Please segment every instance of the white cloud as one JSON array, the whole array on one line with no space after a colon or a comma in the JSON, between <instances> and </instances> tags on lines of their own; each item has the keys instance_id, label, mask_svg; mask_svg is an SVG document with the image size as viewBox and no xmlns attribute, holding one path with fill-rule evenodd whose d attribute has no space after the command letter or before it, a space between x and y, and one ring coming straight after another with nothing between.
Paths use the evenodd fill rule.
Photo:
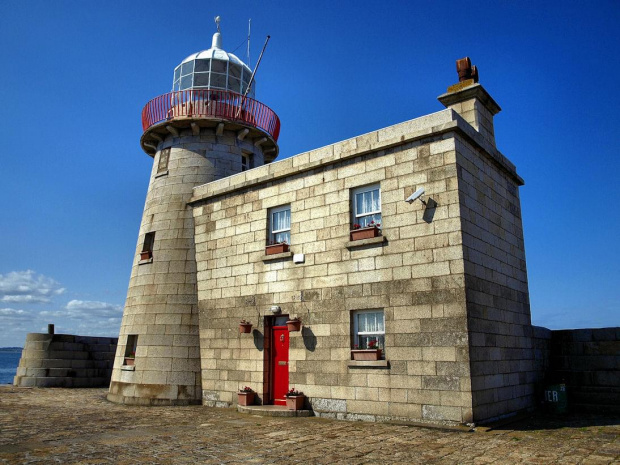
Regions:
<instances>
[{"instance_id":1,"label":"white cloud","mask_svg":"<svg viewBox=\"0 0 620 465\"><path fill-rule=\"evenodd\" d=\"M0 308L0 321L19 320L23 320L31 318L30 312L23 310L19 309L7 308Z\"/></svg>"},{"instance_id":2,"label":"white cloud","mask_svg":"<svg viewBox=\"0 0 620 465\"><path fill-rule=\"evenodd\" d=\"M19 332L25 332L30 328L33 317L32 313L26 310L10 308L0 308L0 327L4 333L0 339L7 339L11 336ZM0 346L4 346L7 342L1 341ZM17 345L16 343L11 345Z\"/></svg>"},{"instance_id":3,"label":"white cloud","mask_svg":"<svg viewBox=\"0 0 620 465\"><path fill-rule=\"evenodd\" d=\"M51 301L51 297L64 293L65 291L58 282L53 279L37 273L31 270L25 271L14 271L0 276L0 302L25 303L47 303Z\"/></svg>"},{"instance_id":4,"label":"white cloud","mask_svg":"<svg viewBox=\"0 0 620 465\"><path fill-rule=\"evenodd\" d=\"M106 317L111 318L120 318L122 315L122 306L104 302L96 301L92 301L72 300L65 306L70 316L75 315L79 317L86 316L96 316L100 318Z\"/></svg>"},{"instance_id":5,"label":"white cloud","mask_svg":"<svg viewBox=\"0 0 620 465\"><path fill-rule=\"evenodd\" d=\"M119 322L122 315L122 306L100 301L92 301L72 300L67 303L63 310L53 311L43 311L38 314L44 316L63 317L75 319L89 319L94 325L96 321L109 320L118 320Z\"/></svg>"}]
</instances>

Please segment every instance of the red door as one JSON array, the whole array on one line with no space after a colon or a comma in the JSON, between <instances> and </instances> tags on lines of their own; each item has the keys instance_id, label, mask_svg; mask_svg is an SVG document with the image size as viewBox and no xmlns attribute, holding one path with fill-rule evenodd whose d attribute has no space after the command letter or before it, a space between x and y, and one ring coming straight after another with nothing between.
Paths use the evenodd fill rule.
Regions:
<instances>
[{"instance_id":1,"label":"red door","mask_svg":"<svg viewBox=\"0 0 620 465\"><path fill-rule=\"evenodd\" d=\"M274 405L286 405L286 400L285 395L288 390L289 382L289 371L288 367L289 355L289 333L286 326L274 326L272 329L272 361L271 365L272 381L272 393Z\"/></svg>"}]
</instances>

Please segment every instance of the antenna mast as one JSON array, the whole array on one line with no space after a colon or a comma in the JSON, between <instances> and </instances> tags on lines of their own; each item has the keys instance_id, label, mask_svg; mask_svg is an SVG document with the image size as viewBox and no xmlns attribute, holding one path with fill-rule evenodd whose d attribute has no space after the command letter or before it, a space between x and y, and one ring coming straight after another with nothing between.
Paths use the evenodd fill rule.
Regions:
<instances>
[{"instance_id":1,"label":"antenna mast","mask_svg":"<svg viewBox=\"0 0 620 465\"><path fill-rule=\"evenodd\" d=\"M256 73L261 61L269 40L271 36L267 35L263 48L260 54L256 65L253 71L246 90L242 98L241 103L237 112L237 117L239 117L246 100L247 96L251 89L254 79Z\"/></svg>"},{"instance_id":2,"label":"antenna mast","mask_svg":"<svg viewBox=\"0 0 620 465\"><path fill-rule=\"evenodd\" d=\"M262 50L260 54L256 65L251 76L248 86L244 95L244 99L245 98L251 89L254 79L254 77L256 73L261 61L269 40L270 36L268 35L265 42Z\"/></svg>"},{"instance_id":3,"label":"antenna mast","mask_svg":"<svg viewBox=\"0 0 620 465\"><path fill-rule=\"evenodd\" d=\"M251 27L251 19L250 17L248 24L248 28L247 47L247 64L249 68L250 66L250 47Z\"/></svg>"}]
</instances>

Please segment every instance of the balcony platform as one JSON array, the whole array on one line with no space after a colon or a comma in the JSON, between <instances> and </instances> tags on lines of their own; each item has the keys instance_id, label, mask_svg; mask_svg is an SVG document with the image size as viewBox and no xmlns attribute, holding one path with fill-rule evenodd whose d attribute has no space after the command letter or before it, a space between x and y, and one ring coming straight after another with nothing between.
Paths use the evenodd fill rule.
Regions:
<instances>
[{"instance_id":1,"label":"balcony platform","mask_svg":"<svg viewBox=\"0 0 620 465\"><path fill-rule=\"evenodd\" d=\"M187 90L164 94L148 102L142 112L142 124L144 133L141 139L141 145L144 151L151 156L155 155L159 143L170 135L179 136L181 131L190 129L194 135L199 135L202 128L215 128L216 135L221 135L224 130L237 132L237 136L240 140L245 139L263 147L270 154L268 162L276 158L278 152L277 141L280 130L280 120L273 110L260 102L233 92L212 90Z\"/></svg>"}]
</instances>

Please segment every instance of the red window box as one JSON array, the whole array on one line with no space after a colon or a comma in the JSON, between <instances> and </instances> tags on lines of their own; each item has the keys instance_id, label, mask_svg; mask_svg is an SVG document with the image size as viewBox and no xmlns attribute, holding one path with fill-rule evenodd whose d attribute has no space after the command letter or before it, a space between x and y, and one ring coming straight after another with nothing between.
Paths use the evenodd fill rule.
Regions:
<instances>
[{"instance_id":1,"label":"red window box","mask_svg":"<svg viewBox=\"0 0 620 465\"><path fill-rule=\"evenodd\" d=\"M350 231L350 240L353 241L373 238L381 236L381 232L380 228L375 225L363 228L355 229Z\"/></svg>"},{"instance_id":2,"label":"red window box","mask_svg":"<svg viewBox=\"0 0 620 465\"><path fill-rule=\"evenodd\" d=\"M289 252L289 245L285 243L282 243L278 244L270 245L266 246L265 254L267 255L278 254L282 253Z\"/></svg>"},{"instance_id":3,"label":"red window box","mask_svg":"<svg viewBox=\"0 0 620 465\"><path fill-rule=\"evenodd\" d=\"M382 349L367 349L357 350L357 349L351 351L354 360L365 361L376 361L381 360L382 353Z\"/></svg>"}]
</instances>

